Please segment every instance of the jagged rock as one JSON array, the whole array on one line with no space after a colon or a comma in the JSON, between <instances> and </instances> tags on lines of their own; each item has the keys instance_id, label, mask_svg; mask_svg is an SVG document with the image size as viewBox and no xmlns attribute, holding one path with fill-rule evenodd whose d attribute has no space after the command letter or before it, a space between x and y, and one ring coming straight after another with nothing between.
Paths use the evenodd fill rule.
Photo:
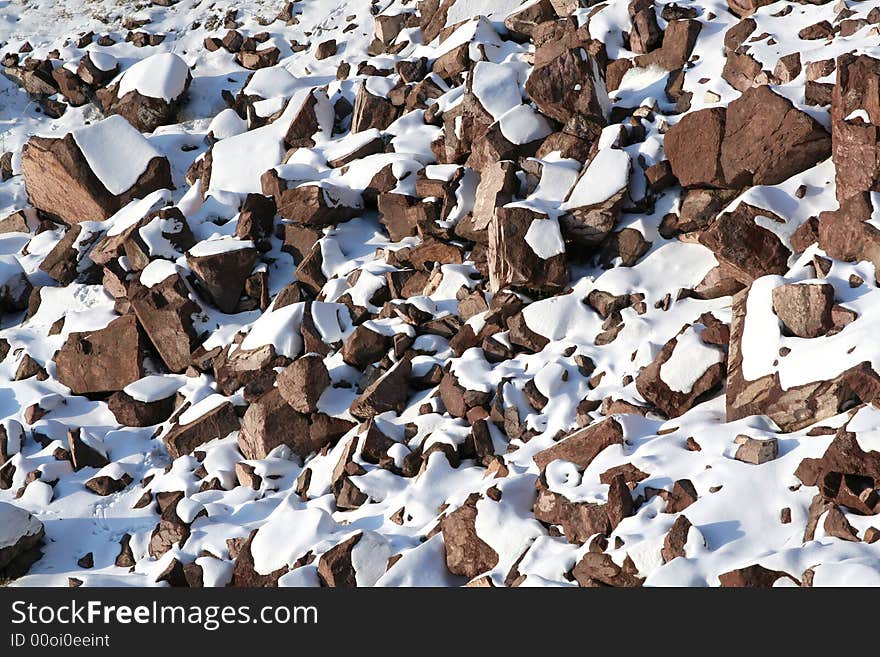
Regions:
<instances>
[{"instance_id":1,"label":"jagged rock","mask_svg":"<svg viewBox=\"0 0 880 657\"><path fill-rule=\"evenodd\" d=\"M23 576L42 555L40 548L45 534L43 523L36 519L26 510L8 503L0 502L0 579L13 579Z\"/></svg>"},{"instance_id":2,"label":"jagged rock","mask_svg":"<svg viewBox=\"0 0 880 657\"><path fill-rule=\"evenodd\" d=\"M488 259L491 290L496 291L508 286L544 291L557 291L568 284L568 272L565 259L564 246L558 224L555 220L523 207L504 207L496 209L488 227L489 242Z\"/></svg>"},{"instance_id":3,"label":"jagged rock","mask_svg":"<svg viewBox=\"0 0 880 657\"><path fill-rule=\"evenodd\" d=\"M175 400L174 395L151 401L140 401L122 391L117 391L107 401L108 407L118 423L124 426L139 427L145 427L163 423L172 415L175 407Z\"/></svg>"},{"instance_id":4,"label":"jagged rock","mask_svg":"<svg viewBox=\"0 0 880 657\"><path fill-rule=\"evenodd\" d=\"M277 587L279 579L290 570L286 565L268 574L260 574L256 571L251 547L258 530L253 530L243 543L235 556L232 576L230 585L234 587L253 588L264 588Z\"/></svg>"},{"instance_id":5,"label":"jagged rock","mask_svg":"<svg viewBox=\"0 0 880 657\"><path fill-rule=\"evenodd\" d=\"M561 527L568 541L573 544L581 545L588 541L595 534L606 536L611 533L623 519L632 514L633 502L630 491L622 475L617 475L610 483L607 503L602 504L591 502L572 502L563 495L540 486L533 508L535 518L544 523Z\"/></svg>"},{"instance_id":6,"label":"jagged rock","mask_svg":"<svg viewBox=\"0 0 880 657\"><path fill-rule=\"evenodd\" d=\"M688 114L684 119L669 129L664 138L664 148L676 177L685 186L742 188L749 185L777 184L828 157L831 147L830 136L819 123L765 86L749 88L726 108L709 108Z\"/></svg>"},{"instance_id":7,"label":"jagged rock","mask_svg":"<svg viewBox=\"0 0 880 657\"><path fill-rule=\"evenodd\" d=\"M699 242L711 250L717 259L739 283L748 284L757 278L769 274L782 274L787 271L790 252L776 234L756 222L757 217L777 217L774 213L742 202L733 211L720 214L699 236Z\"/></svg>"},{"instance_id":8,"label":"jagged rock","mask_svg":"<svg viewBox=\"0 0 880 657\"><path fill-rule=\"evenodd\" d=\"M280 394L295 411L302 413L312 413L318 411L318 402L325 389L330 385L331 381L328 371L321 356L310 354L297 359L278 376L277 383Z\"/></svg>"},{"instance_id":9,"label":"jagged rock","mask_svg":"<svg viewBox=\"0 0 880 657\"><path fill-rule=\"evenodd\" d=\"M228 313L235 312L244 289L246 279L250 274L258 256L257 252L250 241L227 240L216 240L199 243L187 253L187 262L213 302L222 311Z\"/></svg>"},{"instance_id":10,"label":"jagged rock","mask_svg":"<svg viewBox=\"0 0 880 657\"><path fill-rule=\"evenodd\" d=\"M596 456L608 446L616 444L623 444L623 431L621 425L613 418L606 418L600 422L576 431L563 438L554 445L536 454L533 459L543 475L548 464L557 459L571 462L577 465L580 470L586 469Z\"/></svg>"},{"instance_id":11,"label":"jagged rock","mask_svg":"<svg viewBox=\"0 0 880 657\"><path fill-rule=\"evenodd\" d=\"M440 526L444 541L447 567L451 573L472 579L492 569L498 564L499 556L496 551L478 536L476 528L478 494L471 494L464 504L441 519Z\"/></svg>"},{"instance_id":12,"label":"jagged rock","mask_svg":"<svg viewBox=\"0 0 880 657\"><path fill-rule=\"evenodd\" d=\"M404 357L365 389L352 403L349 410L352 415L358 419L365 420L385 412L393 411L399 414L403 412L410 394L408 381L411 374L411 361L409 357Z\"/></svg>"},{"instance_id":13,"label":"jagged rock","mask_svg":"<svg viewBox=\"0 0 880 657\"><path fill-rule=\"evenodd\" d=\"M681 333L667 342L653 362L642 370L636 378L636 386L640 394L648 401L669 417L678 417L688 410L703 397L720 388L725 376L726 360L723 350L703 343L694 327L688 327Z\"/></svg>"},{"instance_id":14,"label":"jagged rock","mask_svg":"<svg viewBox=\"0 0 880 657\"><path fill-rule=\"evenodd\" d=\"M128 297L133 311L137 317L140 324L159 354L167 368L172 372L182 372L192 363L192 354L200 342L193 323L193 316L201 311L200 306L190 299L190 294L180 274L174 274L151 286L135 286L131 289Z\"/></svg>"},{"instance_id":15,"label":"jagged rock","mask_svg":"<svg viewBox=\"0 0 880 657\"><path fill-rule=\"evenodd\" d=\"M61 138L31 137L23 148L21 165L30 202L39 209L70 224L86 221L104 221L134 198L141 198L155 190L172 187L170 164L158 151L122 118L110 118L76 130ZM91 155L106 175L117 172L109 183L104 181L94 172L94 164L88 160ZM103 149L94 145L102 140L120 145L117 150ZM132 160L129 156L131 152L138 152L137 160ZM135 168L136 162L144 165L138 174ZM85 154L82 149L82 144L87 144Z\"/></svg>"},{"instance_id":16,"label":"jagged rock","mask_svg":"<svg viewBox=\"0 0 880 657\"><path fill-rule=\"evenodd\" d=\"M86 333L72 333L62 347L54 356L59 381L76 394L115 392L144 376L144 353L146 342L138 326L134 315L126 315L110 322L106 328Z\"/></svg>"},{"instance_id":17,"label":"jagged rock","mask_svg":"<svg viewBox=\"0 0 880 657\"><path fill-rule=\"evenodd\" d=\"M814 338L826 334L834 325L832 318L832 308L834 304L834 288L829 284L787 284L774 288L772 292L772 300L773 310L783 323L784 327L793 335L804 338Z\"/></svg>"},{"instance_id":18,"label":"jagged rock","mask_svg":"<svg viewBox=\"0 0 880 657\"><path fill-rule=\"evenodd\" d=\"M182 58L173 53L158 53L139 61L126 70L119 82L108 88L99 90L97 95L105 114L118 114L142 132L154 132L157 127L175 122L181 105L192 78L187 65Z\"/></svg>"},{"instance_id":19,"label":"jagged rock","mask_svg":"<svg viewBox=\"0 0 880 657\"><path fill-rule=\"evenodd\" d=\"M785 432L796 430L836 414L848 404L856 400L867 402L880 396L880 379L867 362L849 368L833 379L804 384L783 389L779 382L778 375L769 374L754 380L746 379L742 369L743 356L741 343L746 319L746 308L749 288L734 295L730 340L726 402L728 422L756 414L768 415Z\"/></svg>"},{"instance_id":20,"label":"jagged rock","mask_svg":"<svg viewBox=\"0 0 880 657\"><path fill-rule=\"evenodd\" d=\"M224 438L233 431L238 431L240 427L240 422L232 404L228 402L223 402L204 414L185 423L180 423L178 418L162 437L165 446L172 458L190 454L201 445L215 439Z\"/></svg>"}]
</instances>

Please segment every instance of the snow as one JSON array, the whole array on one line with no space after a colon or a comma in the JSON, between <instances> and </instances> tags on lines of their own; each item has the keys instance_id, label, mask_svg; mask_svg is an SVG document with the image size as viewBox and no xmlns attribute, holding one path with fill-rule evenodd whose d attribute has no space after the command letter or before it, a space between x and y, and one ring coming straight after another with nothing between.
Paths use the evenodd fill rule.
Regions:
<instances>
[{"instance_id":1,"label":"snow","mask_svg":"<svg viewBox=\"0 0 880 657\"><path fill-rule=\"evenodd\" d=\"M703 343L694 327L689 327L686 331L678 336L670 358L660 366L660 379L673 391L683 393L690 393L694 385L709 367L724 360L724 352Z\"/></svg>"},{"instance_id":2,"label":"snow","mask_svg":"<svg viewBox=\"0 0 880 657\"><path fill-rule=\"evenodd\" d=\"M114 195L119 195L130 189L145 171L150 161L156 157L161 157L161 153L121 116L114 115L98 122L72 131L73 138L83 154L89 166L107 190Z\"/></svg>"},{"instance_id":3,"label":"snow","mask_svg":"<svg viewBox=\"0 0 880 657\"><path fill-rule=\"evenodd\" d=\"M136 381L123 388L123 392L137 401L147 403L166 399L174 394L183 386L185 381L180 378L164 375L151 375Z\"/></svg>"},{"instance_id":4,"label":"snow","mask_svg":"<svg viewBox=\"0 0 880 657\"><path fill-rule=\"evenodd\" d=\"M140 283L146 287L151 288L173 275L178 274L177 266L173 262L162 259L157 259L149 263L140 274Z\"/></svg>"},{"instance_id":5,"label":"snow","mask_svg":"<svg viewBox=\"0 0 880 657\"><path fill-rule=\"evenodd\" d=\"M184 91L189 70L185 60L173 53L157 53L138 62L125 71L120 80L117 96L121 98L132 91L136 91L146 97L162 99L167 102L171 102L178 98Z\"/></svg>"},{"instance_id":6,"label":"snow","mask_svg":"<svg viewBox=\"0 0 880 657\"><path fill-rule=\"evenodd\" d=\"M34 535L40 531L42 524L28 512L4 502L0 502L0 549L14 545L21 537Z\"/></svg>"},{"instance_id":7,"label":"snow","mask_svg":"<svg viewBox=\"0 0 880 657\"><path fill-rule=\"evenodd\" d=\"M214 239L208 239L200 241L187 252L193 257L207 257L240 250L254 248L254 243L250 240L243 240L226 237L218 237Z\"/></svg>"},{"instance_id":8,"label":"snow","mask_svg":"<svg viewBox=\"0 0 880 657\"><path fill-rule=\"evenodd\" d=\"M541 258L546 260L554 256L561 254L565 252L565 247L557 220L553 218L537 219L533 220L525 235L525 240L536 254Z\"/></svg>"},{"instance_id":9,"label":"snow","mask_svg":"<svg viewBox=\"0 0 880 657\"><path fill-rule=\"evenodd\" d=\"M90 61L93 63L95 67L102 71L109 71L114 69L118 64L118 60L111 54L101 51L93 50L88 53Z\"/></svg>"},{"instance_id":10,"label":"snow","mask_svg":"<svg viewBox=\"0 0 880 657\"><path fill-rule=\"evenodd\" d=\"M487 61L476 62L473 71L472 90L477 99L485 110L496 120L513 108L519 106L522 102L519 84L517 78L516 71L513 67L502 64L497 64Z\"/></svg>"},{"instance_id":11,"label":"snow","mask_svg":"<svg viewBox=\"0 0 880 657\"><path fill-rule=\"evenodd\" d=\"M611 148L606 148L599 151L586 168L577 182L563 208L571 209L595 205L607 200L625 187L628 181L631 162L629 154L623 150Z\"/></svg>"},{"instance_id":12,"label":"snow","mask_svg":"<svg viewBox=\"0 0 880 657\"><path fill-rule=\"evenodd\" d=\"M517 105L502 115L499 120L502 135L512 143L516 145L526 144L543 138L552 133L552 129L546 119L528 105Z\"/></svg>"}]
</instances>

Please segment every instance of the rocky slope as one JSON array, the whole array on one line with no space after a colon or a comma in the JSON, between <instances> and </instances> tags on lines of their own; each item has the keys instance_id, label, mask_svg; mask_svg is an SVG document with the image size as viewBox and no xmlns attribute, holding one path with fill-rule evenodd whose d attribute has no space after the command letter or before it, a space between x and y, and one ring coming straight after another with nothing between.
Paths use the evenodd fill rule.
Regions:
<instances>
[{"instance_id":1,"label":"rocky slope","mask_svg":"<svg viewBox=\"0 0 880 657\"><path fill-rule=\"evenodd\" d=\"M317 586L806 586L879 584L880 436L877 272L880 237L880 4L863 2L480 0L117 3L40 0L5 10L2 37L0 200L0 502L18 529L0 542L0 570L24 585Z\"/></svg>"}]
</instances>

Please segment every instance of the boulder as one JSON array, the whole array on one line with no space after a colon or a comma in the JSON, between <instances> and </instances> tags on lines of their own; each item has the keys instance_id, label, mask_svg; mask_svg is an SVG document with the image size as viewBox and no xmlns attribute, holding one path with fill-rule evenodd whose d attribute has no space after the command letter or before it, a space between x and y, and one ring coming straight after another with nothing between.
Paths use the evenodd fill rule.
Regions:
<instances>
[{"instance_id":1,"label":"boulder","mask_svg":"<svg viewBox=\"0 0 880 657\"><path fill-rule=\"evenodd\" d=\"M203 444L215 439L224 438L240 428L240 421L231 402L224 401L207 412L185 423L181 423L180 415L162 437L165 446L172 458L176 458L190 454Z\"/></svg>"},{"instance_id":2,"label":"boulder","mask_svg":"<svg viewBox=\"0 0 880 657\"><path fill-rule=\"evenodd\" d=\"M721 387L724 380L726 367L726 355L721 348L703 343L695 326L689 326L666 343L652 363L640 371L636 379L636 387L640 394L668 417L679 417L696 403Z\"/></svg>"},{"instance_id":3,"label":"boulder","mask_svg":"<svg viewBox=\"0 0 880 657\"><path fill-rule=\"evenodd\" d=\"M488 258L490 289L496 291L509 286L545 292L559 291L569 283L565 255L565 250L558 222L530 209L523 207L503 207L496 209L488 228L489 238Z\"/></svg>"},{"instance_id":4,"label":"boulder","mask_svg":"<svg viewBox=\"0 0 880 657\"><path fill-rule=\"evenodd\" d=\"M499 554L478 536L476 528L478 494L471 494L464 504L441 519L440 526L444 542L447 568L451 573L472 579L491 570L498 564Z\"/></svg>"},{"instance_id":5,"label":"boulder","mask_svg":"<svg viewBox=\"0 0 880 657\"><path fill-rule=\"evenodd\" d=\"M75 394L85 394L115 392L144 376L144 352L146 348L146 341L132 313L114 320L103 329L80 333L71 333L62 347L54 356L58 380Z\"/></svg>"},{"instance_id":6,"label":"boulder","mask_svg":"<svg viewBox=\"0 0 880 657\"><path fill-rule=\"evenodd\" d=\"M123 117L136 128L143 132L153 132L157 127L177 122L178 112L192 78L186 63L182 58L173 53L157 53L139 61L126 70L118 82L108 88L99 90L97 96L105 114L116 114Z\"/></svg>"},{"instance_id":7,"label":"boulder","mask_svg":"<svg viewBox=\"0 0 880 657\"><path fill-rule=\"evenodd\" d=\"M825 283L817 284L785 284L772 289L772 304L774 312L782 322L785 329L792 335L803 338L815 338L826 334L834 325L832 317L832 309L834 305L834 289L832 285Z\"/></svg>"},{"instance_id":8,"label":"boulder","mask_svg":"<svg viewBox=\"0 0 880 657\"><path fill-rule=\"evenodd\" d=\"M187 252L187 262L210 299L222 312L229 313L235 312L244 289L246 280L250 274L258 258L258 254L252 242L246 240L220 239L200 242Z\"/></svg>"},{"instance_id":9,"label":"boulder","mask_svg":"<svg viewBox=\"0 0 880 657\"><path fill-rule=\"evenodd\" d=\"M23 148L21 165L29 200L38 209L70 225L84 221L104 221L133 199L144 197L155 190L172 187L170 163L122 117L111 117L104 120L75 130L60 138L31 137Z\"/></svg>"},{"instance_id":10,"label":"boulder","mask_svg":"<svg viewBox=\"0 0 880 657\"><path fill-rule=\"evenodd\" d=\"M23 576L42 555L40 548L45 534L43 523L36 519L26 510L8 503L0 502L0 579L13 579Z\"/></svg>"}]
</instances>

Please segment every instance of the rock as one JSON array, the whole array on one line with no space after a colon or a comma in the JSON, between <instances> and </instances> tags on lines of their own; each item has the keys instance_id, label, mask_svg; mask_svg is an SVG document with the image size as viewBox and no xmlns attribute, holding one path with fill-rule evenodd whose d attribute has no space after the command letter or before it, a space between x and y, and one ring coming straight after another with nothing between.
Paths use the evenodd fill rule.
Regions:
<instances>
[{"instance_id":1,"label":"rock","mask_svg":"<svg viewBox=\"0 0 880 657\"><path fill-rule=\"evenodd\" d=\"M335 39L330 39L319 44L315 51L315 59L322 60L337 54L337 43Z\"/></svg>"},{"instance_id":2,"label":"rock","mask_svg":"<svg viewBox=\"0 0 880 657\"><path fill-rule=\"evenodd\" d=\"M748 588L771 588L775 582L782 577L788 577L787 573L770 570L756 564L754 565L730 571L719 575L719 579L721 587Z\"/></svg>"},{"instance_id":3,"label":"rock","mask_svg":"<svg viewBox=\"0 0 880 657\"><path fill-rule=\"evenodd\" d=\"M728 53L722 73L722 78L734 88L742 92L759 85L769 84L770 78L769 72L763 70L761 64L747 52L739 52L735 51Z\"/></svg>"},{"instance_id":4,"label":"rock","mask_svg":"<svg viewBox=\"0 0 880 657\"><path fill-rule=\"evenodd\" d=\"M270 47L259 50L241 51L235 55L236 61L244 68L251 70L255 70L275 66L280 56L280 50L276 47Z\"/></svg>"},{"instance_id":5,"label":"rock","mask_svg":"<svg viewBox=\"0 0 880 657\"><path fill-rule=\"evenodd\" d=\"M182 425L177 419L162 437L165 446L172 458L176 458L190 454L201 445L215 439L224 438L234 431L238 431L240 426L238 417L231 402L224 401L208 412Z\"/></svg>"},{"instance_id":6,"label":"rock","mask_svg":"<svg viewBox=\"0 0 880 657\"><path fill-rule=\"evenodd\" d=\"M239 448L246 459L256 460L265 458L270 451L279 445L286 444L296 453L304 457L314 451L309 438L309 424L307 416L297 412L287 403L277 388L272 388L249 406L243 418L238 439Z\"/></svg>"},{"instance_id":7,"label":"rock","mask_svg":"<svg viewBox=\"0 0 880 657\"><path fill-rule=\"evenodd\" d=\"M597 423L576 431L560 440L554 445L535 454L533 460L543 475L548 464L557 459L572 462L582 471L593 461L597 455L610 445L623 444L623 431L621 425L613 418L607 418Z\"/></svg>"},{"instance_id":8,"label":"rock","mask_svg":"<svg viewBox=\"0 0 880 657\"><path fill-rule=\"evenodd\" d=\"M24 509L4 502L0 502L0 579L14 579L25 575L30 568L42 555L41 547L45 533L43 524Z\"/></svg>"},{"instance_id":9,"label":"rock","mask_svg":"<svg viewBox=\"0 0 880 657\"><path fill-rule=\"evenodd\" d=\"M75 394L114 392L143 377L145 373L143 358L146 342L138 326L134 315L126 315L110 322L105 329L82 333L71 333L62 347L53 357L57 370L58 380Z\"/></svg>"},{"instance_id":10,"label":"rock","mask_svg":"<svg viewBox=\"0 0 880 657\"><path fill-rule=\"evenodd\" d=\"M856 529L851 526L846 517L837 507L832 507L826 514L823 526L825 533L830 536L846 541L859 542Z\"/></svg>"},{"instance_id":11,"label":"rock","mask_svg":"<svg viewBox=\"0 0 880 657\"><path fill-rule=\"evenodd\" d=\"M187 252L187 262L214 304L222 311L228 313L235 312L244 289L246 279L250 274L258 256L257 252L252 243L235 240L228 240L229 246L225 246L226 239L199 243Z\"/></svg>"},{"instance_id":12,"label":"rock","mask_svg":"<svg viewBox=\"0 0 880 657\"><path fill-rule=\"evenodd\" d=\"M837 75L831 99L831 120L834 164L836 173L837 199L842 207L845 201L862 192L880 190L880 133L877 126L880 121L880 103L872 92L880 80L880 60L864 55L842 54L837 60ZM869 122L852 114L860 110L867 115Z\"/></svg>"},{"instance_id":13,"label":"rock","mask_svg":"<svg viewBox=\"0 0 880 657\"><path fill-rule=\"evenodd\" d=\"M793 107L791 102L773 92L766 86L759 86L748 90L728 106L725 124L725 134L721 151L721 164L727 186L737 188L747 185L773 185L813 166L831 154L831 137L820 124L807 114Z\"/></svg>"},{"instance_id":14,"label":"rock","mask_svg":"<svg viewBox=\"0 0 880 657\"><path fill-rule=\"evenodd\" d=\"M677 557L686 557L685 546L687 542L688 534L692 526L691 522L683 515L680 515L673 524L666 536L661 551L661 555L664 563L671 561Z\"/></svg>"},{"instance_id":15,"label":"rock","mask_svg":"<svg viewBox=\"0 0 880 657\"><path fill-rule=\"evenodd\" d=\"M286 565L270 573L263 575L256 571L251 547L258 530L253 530L241 546L235 558L230 586L234 587L251 588L273 588L278 586L278 580L290 570Z\"/></svg>"},{"instance_id":16,"label":"rock","mask_svg":"<svg viewBox=\"0 0 880 657\"><path fill-rule=\"evenodd\" d=\"M91 491L100 496L107 496L124 490L132 481L131 476L126 473L122 473L121 477L117 479L109 475L98 475L86 481L84 485Z\"/></svg>"},{"instance_id":17,"label":"rock","mask_svg":"<svg viewBox=\"0 0 880 657\"><path fill-rule=\"evenodd\" d=\"M350 219L358 213L362 205L361 199L349 190L327 183L304 183L291 188L282 187L273 195L279 216L309 226L321 227L336 224Z\"/></svg>"},{"instance_id":18,"label":"rock","mask_svg":"<svg viewBox=\"0 0 880 657\"><path fill-rule=\"evenodd\" d=\"M182 58L173 53L157 53L137 62L125 71L119 82L108 88L99 90L97 96L105 114L116 114L125 118L129 123L142 132L153 132L160 126L176 122L178 112L192 78L186 63Z\"/></svg>"},{"instance_id":19,"label":"rock","mask_svg":"<svg viewBox=\"0 0 880 657\"><path fill-rule=\"evenodd\" d=\"M523 207L504 207L496 209L488 228L489 243L488 258L490 289L496 291L508 286L547 292L558 291L569 283L562 238L557 221Z\"/></svg>"},{"instance_id":20,"label":"rock","mask_svg":"<svg viewBox=\"0 0 880 657\"><path fill-rule=\"evenodd\" d=\"M318 402L323 392L331 383L330 376L322 358L314 353L300 357L279 374L277 381L277 386L281 395L293 409L300 413L308 414L318 411Z\"/></svg>"},{"instance_id":21,"label":"rock","mask_svg":"<svg viewBox=\"0 0 880 657\"><path fill-rule=\"evenodd\" d=\"M606 125L607 119L603 107L607 97L607 93L599 64L593 55L573 43L568 47L565 40L537 47L535 67L525 84L526 92L542 113L564 125L566 132L581 137L595 136Z\"/></svg>"},{"instance_id":22,"label":"rock","mask_svg":"<svg viewBox=\"0 0 880 657\"><path fill-rule=\"evenodd\" d=\"M184 492L179 491L168 494L164 506L160 500L161 513L159 522L151 533L148 549L150 556L158 559L176 545L182 548L191 533L189 523L184 522L177 513L177 506L184 496Z\"/></svg>"},{"instance_id":23,"label":"rock","mask_svg":"<svg viewBox=\"0 0 880 657\"><path fill-rule=\"evenodd\" d=\"M140 324L159 354L166 367L172 372L182 372L192 363L192 354L198 346L199 338L193 323L193 316L201 312L201 308L190 297L190 293L180 275L174 274L150 287L142 286L133 286L128 296L131 306Z\"/></svg>"},{"instance_id":24,"label":"rock","mask_svg":"<svg viewBox=\"0 0 880 657\"><path fill-rule=\"evenodd\" d=\"M444 516L440 522L440 528L443 535L447 568L453 574L472 579L495 568L499 560L499 554L478 536L476 528L478 494L471 494L464 504L454 511Z\"/></svg>"},{"instance_id":25,"label":"rock","mask_svg":"<svg viewBox=\"0 0 880 657\"><path fill-rule=\"evenodd\" d=\"M636 379L636 387L644 399L652 404L668 417L678 417L694 406L697 402L719 389L724 380L726 369L725 355L723 350L703 343L694 327L688 327L681 333L667 342L653 362L640 371Z\"/></svg>"},{"instance_id":26,"label":"rock","mask_svg":"<svg viewBox=\"0 0 880 657\"><path fill-rule=\"evenodd\" d=\"M867 362L850 368L831 380L819 381L783 389L777 377L769 374L754 380L747 380L742 371L742 338L746 317L746 305L749 291L745 290L734 296L729 348L726 402L728 422L752 415L763 414L768 416L785 432L794 431L837 414L854 401L868 402L880 396L880 379Z\"/></svg>"},{"instance_id":27,"label":"rock","mask_svg":"<svg viewBox=\"0 0 880 657\"><path fill-rule=\"evenodd\" d=\"M735 459L747 463L758 465L771 461L777 458L778 454L778 440L774 437L762 439L756 439L746 436L737 436L738 447L735 454Z\"/></svg>"},{"instance_id":28,"label":"rock","mask_svg":"<svg viewBox=\"0 0 880 657\"><path fill-rule=\"evenodd\" d=\"M165 398L147 402L135 399L123 391L119 391L110 396L107 402L109 409L119 424L131 427L142 427L153 426L165 422L173 413L175 406L175 396L171 395Z\"/></svg>"},{"instance_id":29,"label":"rock","mask_svg":"<svg viewBox=\"0 0 880 657\"><path fill-rule=\"evenodd\" d=\"M534 3L527 3L521 8L508 15L504 21L505 28L519 41L528 41L537 25L557 18L551 0L540 0Z\"/></svg>"},{"instance_id":30,"label":"rock","mask_svg":"<svg viewBox=\"0 0 880 657\"><path fill-rule=\"evenodd\" d=\"M355 97L351 126L351 132L354 133L373 128L385 130L397 119L399 110L388 99L372 94L368 88L368 83L364 83L359 88Z\"/></svg>"},{"instance_id":31,"label":"rock","mask_svg":"<svg viewBox=\"0 0 880 657\"><path fill-rule=\"evenodd\" d=\"M318 573L327 587L334 588L356 588L357 584L355 568L352 562L352 551L360 540L363 534L359 532L350 538L338 544L323 554L318 561Z\"/></svg>"},{"instance_id":32,"label":"rock","mask_svg":"<svg viewBox=\"0 0 880 657\"><path fill-rule=\"evenodd\" d=\"M699 20L683 19L676 19L668 22L663 34L662 46L647 54L638 55L634 60L634 65L639 68L657 67L667 71L674 71L679 70L686 66L690 60L703 24Z\"/></svg>"},{"instance_id":33,"label":"rock","mask_svg":"<svg viewBox=\"0 0 880 657\"><path fill-rule=\"evenodd\" d=\"M598 151L584 168L574 185L565 202L560 208L566 212L559 219L565 239L584 249L592 249L600 245L611 233L616 224L626 199L631 173L631 159L625 151L615 148L605 148Z\"/></svg>"},{"instance_id":34,"label":"rock","mask_svg":"<svg viewBox=\"0 0 880 657\"><path fill-rule=\"evenodd\" d=\"M760 8L767 5L772 4L772 0L728 0L727 4L733 13L741 17L746 17L752 15Z\"/></svg>"},{"instance_id":35,"label":"rock","mask_svg":"<svg viewBox=\"0 0 880 657\"><path fill-rule=\"evenodd\" d=\"M834 288L829 283L819 284L787 284L774 288L772 292L772 300L773 310L783 323L786 330L794 336L805 338L814 338L826 334L834 325L832 319L832 308L834 304Z\"/></svg>"},{"instance_id":36,"label":"rock","mask_svg":"<svg viewBox=\"0 0 880 657\"><path fill-rule=\"evenodd\" d=\"M611 480L607 502L603 504L588 502L572 502L562 495L539 486L538 494L533 507L533 512L536 519L546 524L561 527L568 541L573 544L581 545L588 541L594 534L609 535L623 519L631 515L633 508L633 501L623 475L617 475Z\"/></svg>"},{"instance_id":37,"label":"rock","mask_svg":"<svg viewBox=\"0 0 880 657\"><path fill-rule=\"evenodd\" d=\"M698 495L693 483L688 479L682 479L675 481L672 490L668 497L665 513L677 513L683 511L698 500Z\"/></svg>"},{"instance_id":38,"label":"rock","mask_svg":"<svg viewBox=\"0 0 880 657\"><path fill-rule=\"evenodd\" d=\"M757 278L769 274L784 274L788 268L788 259L791 254L788 249L773 232L759 225L756 221L757 217L777 217L773 212L741 202L733 211L720 214L699 236L699 242L711 250L717 259L738 282L747 285Z\"/></svg>"},{"instance_id":39,"label":"rock","mask_svg":"<svg viewBox=\"0 0 880 657\"><path fill-rule=\"evenodd\" d=\"M668 130L664 137L664 150L674 174L683 187L725 187L725 182L720 160L721 146L724 136L726 108L708 108L687 114L677 123Z\"/></svg>"},{"instance_id":40,"label":"rock","mask_svg":"<svg viewBox=\"0 0 880 657\"><path fill-rule=\"evenodd\" d=\"M806 486L819 486L818 503L823 504L843 505L864 514L872 515L880 512L875 488L880 479L880 453L873 450L864 451L854 433L841 429L836 432L832 442L820 458L804 458L794 473ZM824 507L816 513L817 520Z\"/></svg>"},{"instance_id":41,"label":"rock","mask_svg":"<svg viewBox=\"0 0 880 657\"><path fill-rule=\"evenodd\" d=\"M74 471L78 471L85 467L102 468L109 464L109 460L103 450L95 446L84 441L82 437L81 429L77 428L68 430L68 452L70 456L70 461Z\"/></svg>"},{"instance_id":42,"label":"rock","mask_svg":"<svg viewBox=\"0 0 880 657\"><path fill-rule=\"evenodd\" d=\"M830 155L830 137L821 125L805 113L793 107L790 101L776 94L766 86L751 87L725 108L708 108L691 113L669 129L664 138L664 148L675 175L683 186L743 188L752 185L774 185L814 165Z\"/></svg>"},{"instance_id":43,"label":"rock","mask_svg":"<svg viewBox=\"0 0 880 657\"><path fill-rule=\"evenodd\" d=\"M627 554L621 567L612 560L610 555L600 552L587 552L572 570L572 575L581 587L608 586L626 588L641 587L645 579L638 576L638 570L632 560Z\"/></svg>"},{"instance_id":44,"label":"rock","mask_svg":"<svg viewBox=\"0 0 880 657\"><path fill-rule=\"evenodd\" d=\"M341 351L343 362L360 370L364 370L367 366L385 356L392 345L391 338L361 325L356 327L354 331L344 343Z\"/></svg>"},{"instance_id":45,"label":"rock","mask_svg":"<svg viewBox=\"0 0 880 657\"><path fill-rule=\"evenodd\" d=\"M41 211L70 224L86 221L104 221L134 198L142 198L155 190L172 187L170 164L158 151L123 119L111 117L76 130L61 138L31 137L23 148L21 166L29 201ZM94 171L88 159L90 155L100 159L102 172L119 171L110 182L102 181ZM99 151L92 145L102 140L120 144L120 150L106 149ZM135 151L139 153L138 162L143 162L144 167L138 175L127 154ZM89 144L86 155L80 148L82 143Z\"/></svg>"},{"instance_id":46,"label":"rock","mask_svg":"<svg viewBox=\"0 0 880 657\"><path fill-rule=\"evenodd\" d=\"M349 410L353 417L362 420L370 419L376 415L390 411L400 414L404 411L410 393L408 382L411 372L411 361L410 357L404 357L379 378L368 386L352 403Z\"/></svg>"},{"instance_id":47,"label":"rock","mask_svg":"<svg viewBox=\"0 0 880 657\"><path fill-rule=\"evenodd\" d=\"M78 64L76 72L78 76L84 83L93 87L103 87L117 75L120 67L118 62L113 56L103 52L99 54L87 51L83 55Z\"/></svg>"}]
</instances>

